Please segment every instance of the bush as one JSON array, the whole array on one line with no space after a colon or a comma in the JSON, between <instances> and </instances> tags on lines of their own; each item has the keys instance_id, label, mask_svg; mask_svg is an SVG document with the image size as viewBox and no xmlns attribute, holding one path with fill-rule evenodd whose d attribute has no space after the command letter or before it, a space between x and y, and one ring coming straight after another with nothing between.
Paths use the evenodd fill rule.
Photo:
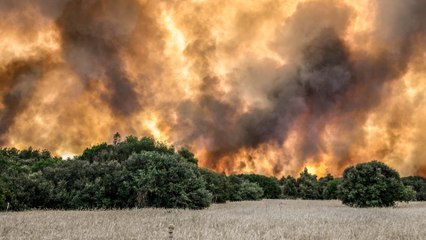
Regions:
<instances>
[{"instance_id":1,"label":"bush","mask_svg":"<svg viewBox=\"0 0 426 240\"><path fill-rule=\"evenodd\" d=\"M340 198L343 204L355 207L387 207L394 206L396 201L409 201L412 197L412 191L404 186L397 171L392 169L383 163L376 161L372 161L372 162L359 164L345 169L340 187Z\"/></svg>"},{"instance_id":2,"label":"bush","mask_svg":"<svg viewBox=\"0 0 426 240\"><path fill-rule=\"evenodd\" d=\"M405 186L409 186L413 188L413 189L416 193L416 200L419 201L426 201L426 178L425 178L418 176L411 176L407 177L401 178Z\"/></svg>"},{"instance_id":3,"label":"bush","mask_svg":"<svg viewBox=\"0 0 426 240\"><path fill-rule=\"evenodd\" d=\"M46 189L50 189L47 200L44 204L44 208L77 209L81 209L100 208L104 209L115 208L127 208L135 206L135 195L133 179L129 171L116 161L90 163L86 161L76 160L70 160L68 161L63 161L54 167L45 169L41 177L42 179L39 185L44 185Z\"/></svg>"},{"instance_id":4,"label":"bush","mask_svg":"<svg viewBox=\"0 0 426 240\"><path fill-rule=\"evenodd\" d=\"M225 203L228 199L229 201L229 184L228 179L225 174L218 173L208 169L202 168L201 167L200 171L203 177L206 182L206 188L208 191L212 193L212 201L215 203Z\"/></svg>"},{"instance_id":5,"label":"bush","mask_svg":"<svg viewBox=\"0 0 426 240\"><path fill-rule=\"evenodd\" d=\"M259 200L262 198L264 193L262 188L256 183L250 182L240 176L236 175L231 175L229 176L230 188L230 193L229 197L231 201L257 200Z\"/></svg>"},{"instance_id":6,"label":"bush","mask_svg":"<svg viewBox=\"0 0 426 240\"><path fill-rule=\"evenodd\" d=\"M400 197L399 201L408 202L414 200L416 200L416 191L410 186L404 186L401 193L401 199Z\"/></svg>"},{"instance_id":7,"label":"bush","mask_svg":"<svg viewBox=\"0 0 426 240\"><path fill-rule=\"evenodd\" d=\"M188 148L184 147L182 148L178 151L178 155L180 156L187 161L194 164L198 165L198 161L195 157L194 155Z\"/></svg>"},{"instance_id":8,"label":"bush","mask_svg":"<svg viewBox=\"0 0 426 240\"><path fill-rule=\"evenodd\" d=\"M3 177L0 177L0 211L5 210L7 209L6 192L7 192L6 183L4 181Z\"/></svg>"},{"instance_id":9,"label":"bush","mask_svg":"<svg viewBox=\"0 0 426 240\"><path fill-rule=\"evenodd\" d=\"M281 197L281 190L278 181L275 177L271 177L255 174L240 174L239 177L240 177L249 181L249 182L256 183L262 188L263 192L263 198L270 199L277 199Z\"/></svg>"},{"instance_id":10,"label":"bush","mask_svg":"<svg viewBox=\"0 0 426 240\"><path fill-rule=\"evenodd\" d=\"M114 137L114 144L110 144L104 143L85 149L82 155L76 158L83 160L87 160L91 162L98 161L107 161L116 160L120 162L127 160L133 153L140 153L143 151L149 151L173 155L175 152L173 146L168 147L168 146L150 137L144 137L140 139L134 136L127 136L124 141L120 141L116 133ZM181 149L184 159L185 157L189 158L188 161L196 161L196 159L190 157L194 155L186 149Z\"/></svg>"},{"instance_id":11,"label":"bush","mask_svg":"<svg viewBox=\"0 0 426 240\"><path fill-rule=\"evenodd\" d=\"M0 148L0 210L51 209L98 209L144 207L188 208L197 209L208 207L212 202L223 203L227 201L258 200L262 198L274 198L335 199L338 194L345 204L361 207L376 206L392 206L395 201L409 201L416 197L420 200L426 200L426 179L419 177L411 177L403 178L403 185L397 172L378 162L362 164L346 169L340 185L340 180L328 175L317 180L317 176L311 174L305 169L297 180L290 176L279 181L275 178L254 174L244 174L227 176L207 169L199 168L194 154L187 148L182 148L177 151L172 147L148 137L139 138L130 135L122 141L118 133L114 135L113 144L103 143L86 149L81 156L66 160L51 155L48 151L29 148L22 150L14 148Z\"/></svg>"},{"instance_id":12,"label":"bush","mask_svg":"<svg viewBox=\"0 0 426 240\"><path fill-rule=\"evenodd\" d=\"M340 184L341 180L339 179L334 179L330 181L326 183L326 185L322 192L322 199L338 199L338 191Z\"/></svg>"},{"instance_id":13,"label":"bush","mask_svg":"<svg viewBox=\"0 0 426 240\"><path fill-rule=\"evenodd\" d=\"M298 186L297 181L294 177L290 176L285 177L287 178L284 177L280 179L280 183L282 190L282 196L283 198L296 199L298 196Z\"/></svg>"},{"instance_id":14,"label":"bush","mask_svg":"<svg viewBox=\"0 0 426 240\"><path fill-rule=\"evenodd\" d=\"M264 194L263 189L256 183L251 182L247 181L243 181L241 185L239 187L239 194L242 200L261 200Z\"/></svg>"},{"instance_id":15,"label":"bush","mask_svg":"<svg viewBox=\"0 0 426 240\"><path fill-rule=\"evenodd\" d=\"M300 177L297 180L299 191L298 195L303 199L320 199L320 196L321 197L319 184L316 175L311 175L308 171L306 167L303 172L300 173Z\"/></svg>"},{"instance_id":16,"label":"bush","mask_svg":"<svg viewBox=\"0 0 426 240\"><path fill-rule=\"evenodd\" d=\"M140 154L135 154L130 158L139 159L148 159L144 168L137 174L135 179L138 193L138 201L140 205L145 206L173 208L181 208L200 209L208 207L212 200L212 194L206 190L206 184L197 166L175 155L171 155L161 154L157 152L143 152Z\"/></svg>"},{"instance_id":17,"label":"bush","mask_svg":"<svg viewBox=\"0 0 426 240\"><path fill-rule=\"evenodd\" d=\"M50 152L36 150L29 148L21 151L14 148L0 148L0 210L5 210L10 202L10 210L22 210L34 208L65 209L89 209L130 208L136 206L171 207L176 208L190 208L197 209L210 206L212 195L206 188L206 184L193 153L186 148L182 148L176 153L173 146L168 146L149 137L138 138L133 136L126 137L125 141L121 141L121 136L117 133L112 144L103 143L86 149L81 156L66 161L59 158L52 158ZM227 197L226 183L227 179L225 175L210 172L210 186L216 201L226 201Z\"/></svg>"}]
</instances>

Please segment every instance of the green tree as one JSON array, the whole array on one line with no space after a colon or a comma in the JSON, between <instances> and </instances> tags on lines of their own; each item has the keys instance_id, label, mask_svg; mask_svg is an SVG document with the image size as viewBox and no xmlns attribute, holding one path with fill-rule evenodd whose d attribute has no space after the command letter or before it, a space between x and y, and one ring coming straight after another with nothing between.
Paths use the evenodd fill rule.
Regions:
<instances>
[{"instance_id":1,"label":"green tree","mask_svg":"<svg viewBox=\"0 0 426 240\"><path fill-rule=\"evenodd\" d=\"M120 143L121 141L121 136L119 132L116 132L113 137L113 144L116 145Z\"/></svg>"},{"instance_id":2,"label":"green tree","mask_svg":"<svg viewBox=\"0 0 426 240\"><path fill-rule=\"evenodd\" d=\"M402 189L401 195L399 201L407 202L416 200L416 191L410 186L404 186Z\"/></svg>"},{"instance_id":3,"label":"green tree","mask_svg":"<svg viewBox=\"0 0 426 240\"><path fill-rule=\"evenodd\" d=\"M153 151L166 154L175 154L175 150L173 146L169 146L150 137L144 137L140 139L134 136L127 136L125 140L121 142L121 137L117 132L113 138L113 144L102 143L85 149L82 155L76 158L83 160L87 160L91 162L98 161L98 162L116 160L122 162L126 160L134 153L139 153L143 151Z\"/></svg>"},{"instance_id":4,"label":"green tree","mask_svg":"<svg viewBox=\"0 0 426 240\"><path fill-rule=\"evenodd\" d=\"M256 183L262 188L263 192L263 198L270 199L279 199L281 196L281 189L279 185L278 180L274 177L270 177L262 175L254 174L240 174L239 177L240 177L249 181L249 182Z\"/></svg>"},{"instance_id":5,"label":"green tree","mask_svg":"<svg viewBox=\"0 0 426 240\"><path fill-rule=\"evenodd\" d=\"M193 153L187 148L186 147L182 147L178 152L178 153L182 158L191 163L198 165L198 161L195 157Z\"/></svg>"},{"instance_id":6,"label":"green tree","mask_svg":"<svg viewBox=\"0 0 426 240\"><path fill-rule=\"evenodd\" d=\"M345 169L340 187L340 198L343 204L355 207L387 207L394 206L396 201L408 201L412 196L412 191L404 186L401 180L398 172L381 162L375 161L363 163Z\"/></svg>"},{"instance_id":7,"label":"green tree","mask_svg":"<svg viewBox=\"0 0 426 240\"><path fill-rule=\"evenodd\" d=\"M46 168L43 172L41 181L39 185L43 184L45 189L49 189L50 196L43 206L49 208L74 209L106 208L126 208L133 207L135 202L135 194L133 179L128 170L116 161L90 163L86 161L76 160L62 161L54 167Z\"/></svg>"},{"instance_id":8,"label":"green tree","mask_svg":"<svg viewBox=\"0 0 426 240\"><path fill-rule=\"evenodd\" d=\"M426 201L426 178L425 178L418 176L411 176L407 177L401 178L405 186L409 186L413 188L413 189L416 193L416 200L419 201Z\"/></svg>"},{"instance_id":9,"label":"green tree","mask_svg":"<svg viewBox=\"0 0 426 240\"><path fill-rule=\"evenodd\" d=\"M83 160L88 160L89 162L100 161L107 161L111 160L111 158L113 151L113 146L106 143L102 143L102 144L95 145L89 148L87 148L83 151L82 155L77 158Z\"/></svg>"},{"instance_id":10,"label":"green tree","mask_svg":"<svg viewBox=\"0 0 426 240\"><path fill-rule=\"evenodd\" d=\"M202 175L206 182L206 189L210 192L212 193L212 201L215 203L225 203L228 199L229 201L229 183L228 179L225 174L215 172L211 170L203 168L201 168L200 171Z\"/></svg>"},{"instance_id":11,"label":"green tree","mask_svg":"<svg viewBox=\"0 0 426 240\"><path fill-rule=\"evenodd\" d=\"M309 173L307 168L306 168L300 173L300 177L297 180L297 181L299 188L299 194L297 195L303 199L318 199L320 198L320 194L319 189L320 189L316 174L315 176Z\"/></svg>"},{"instance_id":12,"label":"green tree","mask_svg":"<svg viewBox=\"0 0 426 240\"><path fill-rule=\"evenodd\" d=\"M228 177L230 186L229 197L231 201L257 200L260 200L263 196L263 189L256 183L250 182L240 176L236 175L231 175Z\"/></svg>"},{"instance_id":13,"label":"green tree","mask_svg":"<svg viewBox=\"0 0 426 240\"><path fill-rule=\"evenodd\" d=\"M327 183L325 187L322 192L322 198L325 199L338 199L338 191L341 180L339 179L334 179L332 180L327 182Z\"/></svg>"},{"instance_id":14,"label":"green tree","mask_svg":"<svg viewBox=\"0 0 426 240\"><path fill-rule=\"evenodd\" d=\"M239 194L242 200L261 200L264 195L263 189L256 183L247 181L243 181L239 187Z\"/></svg>"},{"instance_id":15,"label":"green tree","mask_svg":"<svg viewBox=\"0 0 426 240\"><path fill-rule=\"evenodd\" d=\"M0 211L5 210L6 210L7 206L6 196L7 194L7 185L4 180L4 177L0 176Z\"/></svg>"},{"instance_id":16,"label":"green tree","mask_svg":"<svg viewBox=\"0 0 426 240\"><path fill-rule=\"evenodd\" d=\"M280 179L280 183L282 190L282 196L283 198L296 199L298 196L298 185L297 181L294 177L290 176L288 176Z\"/></svg>"},{"instance_id":17,"label":"green tree","mask_svg":"<svg viewBox=\"0 0 426 240\"><path fill-rule=\"evenodd\" d=\"M175 155L169 155L156 152L144 152L131 156L134 158L149 159L146 163L146 165L136 176L135 180L137 185L138 197L141 198L140 202L144 202L146 206L172 208L180 208L201 209L209 206L212 200L212 194L206 190L206 184L197 166L181 159Z\"/></svg>"},{"instance_id":18,"label":"green tree","mask_svg":"<svg viewBox=\"0 0 426 240\"><path fill-rule=\"evenodd\" d=\"M327 176L321 177L318 181L319 187L319 191L320 199L336 199L337 197L337 188L339 181L335 181L334 177L330 174L325 175Z\"/></svg>"}]
</instances>

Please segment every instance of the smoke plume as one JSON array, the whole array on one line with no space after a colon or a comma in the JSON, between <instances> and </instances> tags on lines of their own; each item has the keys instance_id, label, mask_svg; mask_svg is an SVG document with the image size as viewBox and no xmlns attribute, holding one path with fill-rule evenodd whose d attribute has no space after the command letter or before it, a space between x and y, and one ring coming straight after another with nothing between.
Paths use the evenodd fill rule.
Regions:
<instances>
[{"instance_id":1,"label":"smoke plume","mask_svg":"<svg viewBox=\"0 0 426 240\"><path fill-rule=\"evenodd\" d=\"M304 167L320 175L330 172L339 175L347 165L376 159L383 161L398 169L403 175L416 174L426 176L425 151L422 144L425 140L425 78L426 2L421 0L360 0L310 0L212 1L208 0L162 1L128 0L123 1L101 0L19 1L5 0L0 3L0 12L5 20L1 22L0 57L0 145L8 146L47 148L61 155L74 154L95 143L110 140L112 134L118 130L121 134L150 135L176 146L188 146L195 151L201 165L226 173L252 172L278 176L297 173Z\"/></svg>"}]
</instances>

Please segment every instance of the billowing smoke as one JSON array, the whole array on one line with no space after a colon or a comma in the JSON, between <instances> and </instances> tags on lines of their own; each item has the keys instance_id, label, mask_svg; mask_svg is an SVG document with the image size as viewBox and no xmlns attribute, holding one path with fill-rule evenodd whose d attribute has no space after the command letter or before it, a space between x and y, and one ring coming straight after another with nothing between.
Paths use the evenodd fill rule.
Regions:
<instances>
[{"instance_id":1,"label":"billowing smoke","mask_svg":"<svg viewBox=\"0 0 426 240\"><path fill-rule=\"evenodd\" d=\"M17 1L7 0L0 3L0 12L8 19L0 24L4 37L0 41L0 48L4 55L0 62L1 93L0 140L1 145L46 147L58 154L77 153L87 146L102 141L108 141L113 132L119 131L123 134L150 135L178 146L187 145L195 151L202 165L224 172L254 172L272 175L295 174L306 166L320 175L329 172L338 174L349 164L376 159L384 161L406 174L426 174L426 166L423 160L426 156L421 144L426 138L424 131L425 100L423 95L426 85L421 79L425 77L426 39L426 3L421 0L386 0L364 1L336 0L318 1L262 0L257 2L193 0L180 1L106 0Z\"/></svg>"},{"instance_id":2,"label":"billowing smoke","mask_svg":"<svg viewBox=\"0 0 426 240\"><path fill-rule=\"evenodd\" d=\"M34 60L29 58L28 60L22 61L11 62L7 64L0 74L2 80L1 84L2 102L3 107L0 116L0 139L0 143L4 143L3 137L7 131L9 126L15 122L15 118L26 108L30 101L32 93L37 84L37 82L41 77L49 60L41 59Z\"/></svg>"}]
</instances>

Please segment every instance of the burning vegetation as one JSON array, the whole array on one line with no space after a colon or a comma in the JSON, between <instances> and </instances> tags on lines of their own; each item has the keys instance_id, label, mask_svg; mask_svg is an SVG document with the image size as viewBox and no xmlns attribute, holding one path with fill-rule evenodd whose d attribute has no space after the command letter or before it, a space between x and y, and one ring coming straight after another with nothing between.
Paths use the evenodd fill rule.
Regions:
<instances>
[{"instance_id":1,"label":"burning vegetation","mask_svg":"<svg viewBox=\"0 0 426 240\"><path fill-rule=\"evenodd\" d=\"M177 1L115 0L59 0L55 1L29 0L5 0L0 2L0 31L0 145L4 146L46 148L59 155L79 154L87 146L108 140L111 134L118 131L127 135L148 135L177 146L189 146L195 153L201 166L227 173L255 173L278 176L295 175L305 167L319 176L328 173L339 175L347 166L372 159L378 159L397 169L403 175L426 175L425 122L426 54L426 2L422 0L320 0L263 0L259 1L191 0Z\"/></svg>"}]
</instances>

